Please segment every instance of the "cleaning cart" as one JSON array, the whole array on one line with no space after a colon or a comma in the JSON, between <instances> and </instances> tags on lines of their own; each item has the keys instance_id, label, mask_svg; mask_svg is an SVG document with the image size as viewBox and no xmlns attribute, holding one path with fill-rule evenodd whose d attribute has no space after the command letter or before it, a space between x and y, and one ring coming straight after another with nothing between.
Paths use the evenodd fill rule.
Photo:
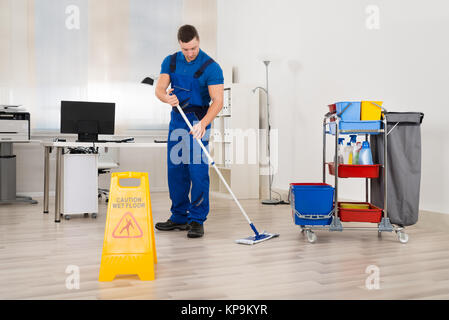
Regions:
<instances>
[{"instance_id":1,"label":"cleaning cart","mask_svg":"<svg viewBox=\"0 0 449 320\"><path fill-rule=\"evenodd\" d=\"M333 206L329 213L327 223L313 223L317 218L312 215L298 212L298 204L293 195L294 186L290 185L291 203L294 213L298 218L294 224L301 226L301 231L307 234L308 241L312 243L317 240L314 230L342 231L349 230L378 231L378 237L384 232L395 232L400 243L408 243L408 236L405 232L404 226L393 226L388 215L387 193L388 167L387 122L387 110L382 107L382 102L361 101L363 102L340 102L329 106L330 111L324 116L323 125L323 141L322 184L330 187L326 182L326 167L328 167L329 173L334 176L333 199ZM344 135L353 135L362 136L366 142L372 136L376 136L377 146L383 146L382 152L383 160L371 165L351 165L340 163L338 155L338 146L339 138ZM360 202L344 202L339 200L339 182L340 178L365 178L365 200ZM381 206L374 205L369 196L369 190L370 180L377 180L383 185L377 189L383 191L383 195L377 198L382 200ZM332 136L335 140L335 155L332 162L327 162L326 153L327 136ZM351 222L366 223L367 227L359 227L343 226L341 222ZM321 222L327 215L320 215Z\"/></svg>"}]
</instances>

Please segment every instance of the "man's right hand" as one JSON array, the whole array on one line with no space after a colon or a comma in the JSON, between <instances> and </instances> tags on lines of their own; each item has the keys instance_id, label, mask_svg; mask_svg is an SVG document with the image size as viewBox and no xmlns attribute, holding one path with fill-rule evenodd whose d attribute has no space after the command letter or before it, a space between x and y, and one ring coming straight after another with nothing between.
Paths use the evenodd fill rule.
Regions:
<instances>
[{"instance_id":1,"label":"man's right hand","mask_svg":"<svg viewBox=\"0 0 449 320\"><path fill-rule=\"evenodd\" d=\"M175 107L180 104L179 103L177 96L173 94L171 94L174 89L172 87L167 93L165 97L168 104L169 104L174 107Z\"/></svg>"}]
</instances>

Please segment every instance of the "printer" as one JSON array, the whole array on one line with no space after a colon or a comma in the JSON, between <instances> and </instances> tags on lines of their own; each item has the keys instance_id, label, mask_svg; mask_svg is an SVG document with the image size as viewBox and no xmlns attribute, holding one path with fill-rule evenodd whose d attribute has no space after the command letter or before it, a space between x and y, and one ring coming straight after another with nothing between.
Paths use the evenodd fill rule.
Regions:
<instances>
[{"instance_id":1,"label":"printer","mask_svg":"<svg viewBox=\"0 0 449 320\"><path fill-rule=\"evenodd\" d=\"M16 105L0 105L0 204L9 203L29 203L34 204L38 202L30 197L16 195L16 155L13 154L13 143L28 143L30 140L30 114Z\"/></svg>"},{"instance_id":2,"label":"printer","mask_svg":"<svg viewBox=\"0 0 449 320\"><path fill-rule=\"evenodd\" d=\"M30 113L27 112L19 108L19 106L5 105L0 105L0 141L17 140L30 140Z\"/></svg>"}]
</instances>

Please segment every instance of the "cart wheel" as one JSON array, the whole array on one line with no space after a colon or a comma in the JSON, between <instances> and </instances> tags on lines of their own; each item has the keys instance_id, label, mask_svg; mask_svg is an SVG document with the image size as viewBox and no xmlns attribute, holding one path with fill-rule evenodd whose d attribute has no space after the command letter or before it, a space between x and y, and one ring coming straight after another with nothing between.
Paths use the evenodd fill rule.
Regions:
<instances>
[{"instance_id":1,"label":"cart wheel","mask_svg":"<svg viewBox=\"0 0 449 320\"><path fill-rule=\"evenodd\" d=\"M70 220L71 216L69 215L64 215L64 219L66 220Z\"/></svg>"},{"instance_id":2,"label":"cart wheel","mask_svg":"<svg viewBox=\"0 0 449 320\"><path fill-rule=\"evenodd\" d=\"M312 243L316 242L317 238L316 234L312 231L311 230L307 230L306 233L307 233L307 237L309 242Z\"/></svg>"},{"instance_id":3,"label":"cart wheel","mask_svg":"<svg viewBox=\"0 0 449 320\"><path fill-rule=\"evenodd\" d=\"M84 213L84 218L87 218L89 215L89 213Z\"/></svg>"},{"instance_id":4,"label":"cart wheel","mask_svg":"<svg viewBox=\"0 0 449 320\"><path fill-rule=\"evenodd\" d=\"M108 203L109 199L107 198L106 197L105 202Z\"/></svg>"},{"instance_id":5,"label":"cart wheel","mask_svg":"<svg viewBox=\"0 0 449 320\"><path fill-rule=\"evenodd\" d=\"M98 194L98 198L100 199L101 198L101 194Z\"/></svg>"},{"instance_id":6,"label":"cart wheel","mask_svg":"<svg viewBox=\"0 0 449 320\"><path fill-rule=\"evenodd\" d=\"M407 234L401 231L399 231L398 234L398 238L400 242L405 244L406 243L408 242L409 238Z\"/></svg>"},{"instance_id":7,"label":"cart wheel","mask_svg":"<svg viewBox=\"0 0 449 320\"><path fill-rule=\"evenodd\" d=\"M96 219L97 217L97 213L92 213L91 216L92 219Z\"/></svg>"},{"instance_id":8,"label":"cart wheel","mask_svg":"<svg viewBox=\"0 0 449 320\"><path fill-rule=\"evenodd\" d=\"M382 232L380 231L378 231L378 237L381 238L382 236Z\"/></svg>"}]
</instances>

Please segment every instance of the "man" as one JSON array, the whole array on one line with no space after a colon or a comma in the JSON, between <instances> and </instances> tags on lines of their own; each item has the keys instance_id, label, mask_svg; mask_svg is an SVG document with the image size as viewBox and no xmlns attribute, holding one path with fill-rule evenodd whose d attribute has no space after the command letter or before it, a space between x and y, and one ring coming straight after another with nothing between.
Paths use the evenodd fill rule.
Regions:
<instances>
[{"instance_id":1,"label":"man","mask_svg":"<svg viewBox=\"0 0 449 320\"><path fill-rule=\"evenodd\" d=\"M223 107L223 73L219 65L200 49L199 35L194 26L184 25L178 29L178 41L182 50L166 57L161 65L161 73L156 86L156 96L162 101L172 106L167 149L168 184L171 202L171 217L165 222L156 223L155 227L159 230L166 231L177 230L189 230L187 235L190 239L204 236L204 229L203 225L209 212L209 169L207 160L195 138L202 139L204 146L208 148L210 124ZM179 104L194 128L191 132L176 107ZM191 199L188 198L191 187ZM171 89L167 90L171 83Z\"/></svg>"}]
</instances>

